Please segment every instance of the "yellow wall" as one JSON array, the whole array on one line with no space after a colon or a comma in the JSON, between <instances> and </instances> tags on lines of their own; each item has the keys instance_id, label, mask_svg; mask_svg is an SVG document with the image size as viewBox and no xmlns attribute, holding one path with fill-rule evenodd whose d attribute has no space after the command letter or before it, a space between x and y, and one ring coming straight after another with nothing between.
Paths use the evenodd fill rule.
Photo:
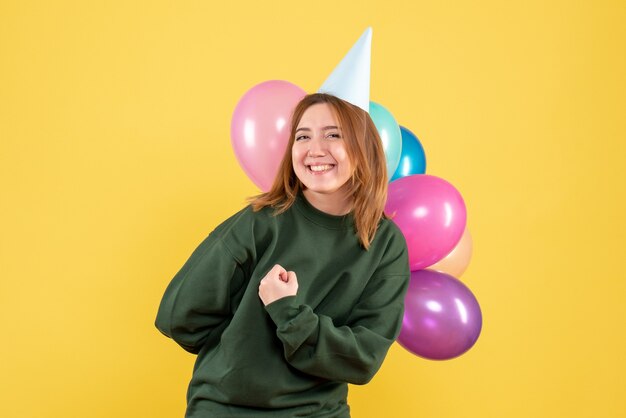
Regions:
<instances>
[{"instance_id":1,"label":"yellow wall","mask_svg":"<svg viewBox=\"0 0 626 418\"><path fill-rule=\"evenodd\" d=\"M224 2L216 6L209 1L1 1L0 8L0 413L1 417L181 417L193 357L159 334L152 324L163 289L202 238L256 190L235 161L229 138L230 117L239 97L256 83L285 78L311 92L317 88L369 24L374 28L371 95L421 138L427 153L429 172L453 183L466 198L475 254L463 278L483 306L484 328L477 345L463 357L447 362L424 361L394 344L385 366L370 385L350 389L354 417L625 417L626 281L623 265L626 236L624 181L626 177L626 4L622 1L496 1L460 2L406 1Z\"/></svg>"}]
</instances>

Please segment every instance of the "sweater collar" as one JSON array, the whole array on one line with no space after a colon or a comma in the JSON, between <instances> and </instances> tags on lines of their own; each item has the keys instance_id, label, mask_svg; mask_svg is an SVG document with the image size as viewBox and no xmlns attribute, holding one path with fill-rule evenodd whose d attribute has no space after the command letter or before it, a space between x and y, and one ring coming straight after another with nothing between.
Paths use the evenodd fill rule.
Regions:
<instances>
[{"instance_id":1,"label":"sweater collar","mask_svg":"<svg viewBox=\"0 0 626 418\"><path fill-rule=\"evenodd\" d=\"M301 214L309 220L318 225L331 229L344 229L352 227L354 224L353 211L345 215L331 215L316 208L310 204L301 191L296 198L294 205Z\"/></svg>"}]
</instances>

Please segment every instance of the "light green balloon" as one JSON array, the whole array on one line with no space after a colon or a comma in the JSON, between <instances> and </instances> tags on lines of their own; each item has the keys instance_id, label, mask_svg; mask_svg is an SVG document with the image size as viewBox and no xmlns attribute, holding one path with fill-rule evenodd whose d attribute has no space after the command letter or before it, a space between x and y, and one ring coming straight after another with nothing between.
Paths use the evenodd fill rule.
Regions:
<instances>
[{"instance_id":1,"label":"light green balloon","mask_svg":"<svg viewBox=\"0 0 626 418\"><path fill-rule=\"evenodd\" d=\"M377 103L370 101L370 115L378 131L381 138L386 158L386 165L388 178L391 179L400 161L402 149L402 139L400 127L391 113L384 107Z\"/></svg>"}]
</instances>

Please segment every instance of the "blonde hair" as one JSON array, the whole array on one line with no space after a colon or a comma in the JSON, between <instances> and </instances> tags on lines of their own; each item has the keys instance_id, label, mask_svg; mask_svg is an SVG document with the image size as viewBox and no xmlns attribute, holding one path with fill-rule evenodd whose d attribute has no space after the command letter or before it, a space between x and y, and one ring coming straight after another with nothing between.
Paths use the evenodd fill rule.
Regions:
<instances>
[{"instance_id":1,"label":"blonde hair","mask_svg":"<svg viewBox=\"0 0 626 418\"><path fill-rule=\"evenodd\" d=\"M368 113L358 107L329 94L317 93L305 96L297 105L292 115L289 141L277 175L270 190L249 199L254 212L268 206L275 208L277 214L284 212L294 203L297 196L305 188L294 172L291 151L295 138L295 132L302 116L311 105L327 103L334 112L342 129L342 135L353 170L348 185L348 190L353 199L353 214L356 233L362 246L367 249L374 238L380 220L385 217L383 210L386 201L388 181L383 146L376 127Z\"/></svg>"}]
</instances>

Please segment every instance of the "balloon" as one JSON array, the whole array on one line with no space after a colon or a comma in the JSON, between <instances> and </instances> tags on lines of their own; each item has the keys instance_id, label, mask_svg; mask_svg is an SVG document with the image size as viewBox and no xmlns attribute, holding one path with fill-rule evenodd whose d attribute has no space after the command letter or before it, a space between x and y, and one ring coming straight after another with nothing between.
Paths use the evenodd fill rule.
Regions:
<instances>
[{"instance_id":1,"label":"balloon","mask_svg":"<svg viewBox=\"0 0 626 418\"><path fill-rule=\"evenodd\" d=\"M250 179L263 191L269 190L279 169L280 163L285 153L289 135L291 115L296 105L307 93L299 87L286 81L273 80L258 84L245 93L236 106L231 122L231 142L236 156L241 166Z\"/></svg>"},{"instance_id":2,"label":"balloon","mask_svg":"<svg viewBox=\"0 0 626 418\"><path fill-rule=\"evenodd\" d=\"M444 360L456 357L464 353L472 347L479 337L482 325L482 316L479 304L470 290L459 280L447 274L428 270L412 271L408 290L405 300L405 309L402 327L397 341L406 349L419 356L433 360Z\"/></svg>"},{"instance_id":3,"label":"balloon","mask_svg":"<svg viewBox=\"0 0 626 418\"><path fill-rule=\"evenodd\" d=\"M402 151L402 138L400 128L392 114L384 107L374 102L370 102L370 115L378 131L381 138L386 158L387 172L389 178L391 178L397 167L400 160L400 156Z\"/></svg>"},{"instance_id":4,"label":"balloon","mask_svg":"<svg viewBox=\"0 0 626 418\"><path fill-rule=\"evenodd\" d=\"M419 270L434 264L452 251L459 241L466 226L466 209L463 199L460 194L451 184L440 178L424 174L403 177L389 184L387 202L385 208L385 212L397 225L403 233L407 243L411 270Z\"/></svg>"},{"instance_id":5,"label":"balloon","mask_svg":"<svg viewBox=\"0 0 626 418\"><path fill-rule=\"evenodd\" d=\"M451 252L440 261L430 266L429 269L438 271L449 274L459 279L465 271L471 259L472 253L472 239L467 226L459 242Z\"/></svg>"},{"instance_id":6,"label":"balloon","mask_svg":"<svg viewBox=\"0 0 626 418\"><path fill-rule=\"evenodd\" d=\"M393 175L390 181L393 181L399 178L415 174L424 174L426 169L426 162L424 150L419 140L411 131L404 127L400 126L402 141L401 154L398 166Z\"/></svg>"}]
</instances>

